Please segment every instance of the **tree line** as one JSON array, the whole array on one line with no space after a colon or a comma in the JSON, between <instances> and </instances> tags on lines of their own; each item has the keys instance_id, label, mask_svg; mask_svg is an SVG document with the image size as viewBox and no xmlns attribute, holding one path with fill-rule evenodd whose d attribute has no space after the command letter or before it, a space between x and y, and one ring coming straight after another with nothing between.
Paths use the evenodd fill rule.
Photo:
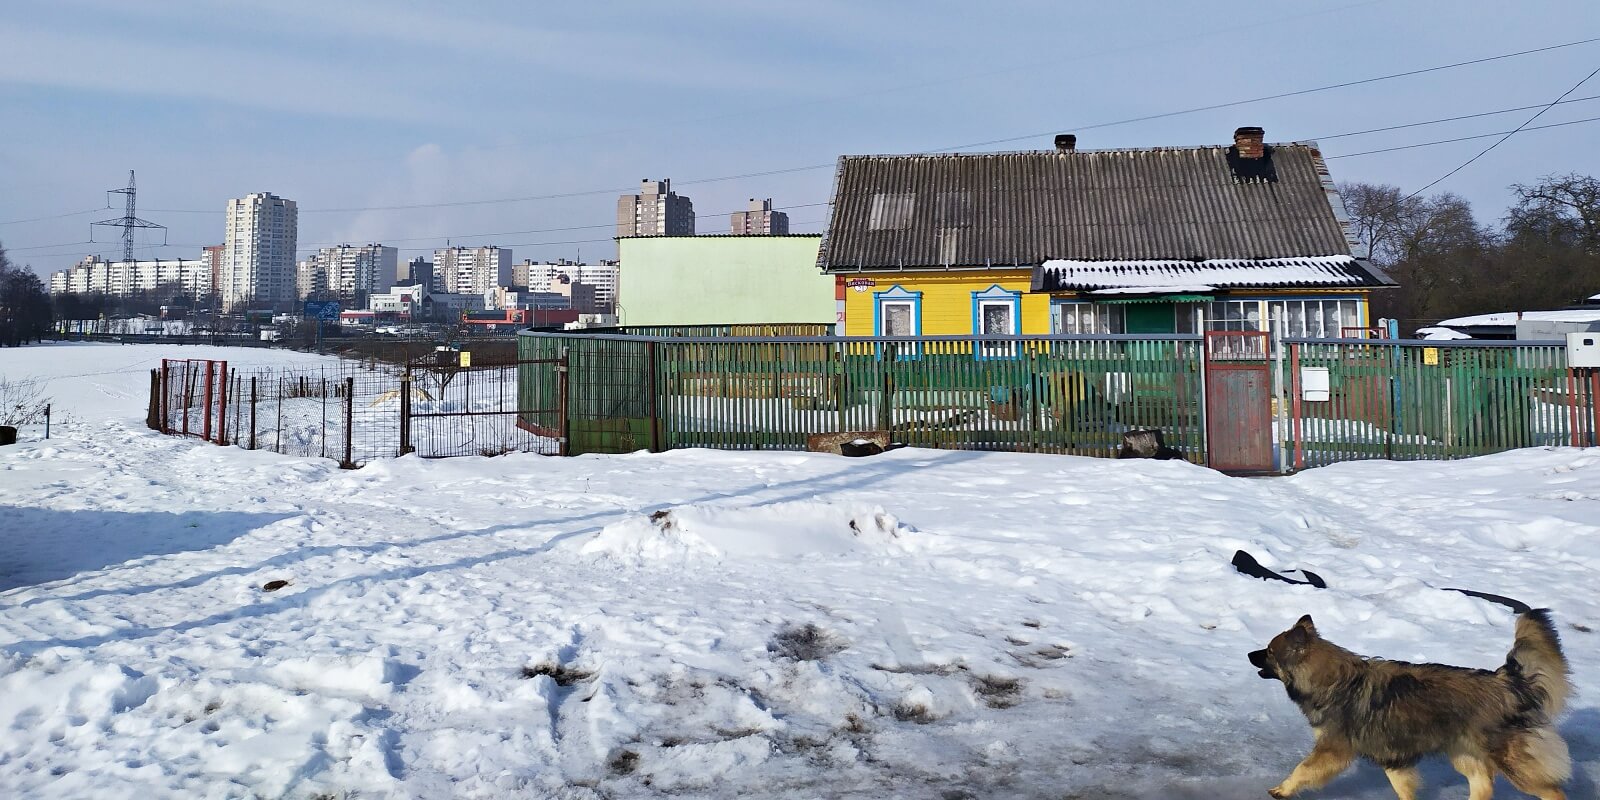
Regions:
<instances>
[{"instance_id":1,"label":"tree line","mask_svg":"<svg viewBox=\"0 0 1600 800\"><path fill-rule=\"evenodd\" d=\"M0 245L0 346L16 347L34 341L40 341L49 332L52 320L52 310L49 296L40 278L30 268L14 265Z\"/></svg>"},{"instance_id":2,"label":"tree line","mask_svg":"<svg viewBox=\"0 0 1600 800\"><path fill-rule=\"evenodd\" d=\"M1400 287L1372 293L1372 316L1399 319L1403 335L1443 319L1486 312L1562 309L1600 293L1600 178L1571 174L1548 177L1534 184L1512 186L1515 202L1497 221L1479 221L1467 200L1450 193L1410 198L1395 186L1360 183L1341 184L1340 192L1360 236L1371 245L1372 260L1398 282Z\"/></svg>"}]
</instances>

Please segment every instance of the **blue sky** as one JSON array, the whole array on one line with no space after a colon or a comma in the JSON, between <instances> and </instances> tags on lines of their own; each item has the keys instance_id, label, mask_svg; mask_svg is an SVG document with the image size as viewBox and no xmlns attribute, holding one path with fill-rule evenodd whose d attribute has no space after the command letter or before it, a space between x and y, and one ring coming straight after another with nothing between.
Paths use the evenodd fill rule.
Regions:
<instances>
[{"instance_id":1,"label":"blue sky","mask_svg":"<svg viewBox=\"0 0 1600 800\"><path fill-rule=\"evenodd\" d=\"M300 247L378 240L420 255L445 242L513 246L517 258L610 257L615 195L642 179L667 177L696 203L700 232L721 232L748 197L771 197L789 211L796 232L820 232L833 173L826 167L699 184L699 179L831 164L839 154L914 152L1037 133L1036 137L979 149L1045 149L1051 132L1079 131L1081 148L1223 143L1238 125L1263 125L1270 140L1293 140L1549 102L1600 63L1600 42L1426 75L1151 121L1089 129L1094 124L1318 86L1600 36L1600 11L1591 0L1533 0L1513 5L1485 0L1313 0L1284 4L1174 2L806 2L422 2L418 0L274 0L267 2L8 0L0 48L0 222L86 212L34 222L0 224L0 239L15 259L43 271L67 267L88 253L120 254L115 231L100 229L88 245L89 222L121 213L94 210L137 169L141 217L169 225L169 242L142 236L140 255L194 256L202 244L221 243L224 202L252 191L270 191L300 202ZM1437 188L1470 198L1484 219L1498 218L1511 197L1507 186L1557 172L1600 173L1600 122L1521 134ZM1340 154L1512 129L1532 111L1322 142L1336 178L1421 187L1493 141L1479 140L1352 158ZM1599 99L1557 106L1535 124L1600 117ZM563 198L398 210L335 210L551 195ZM1571 96L1600 96L1600 76Z\"/></svg>"}]
</instances>

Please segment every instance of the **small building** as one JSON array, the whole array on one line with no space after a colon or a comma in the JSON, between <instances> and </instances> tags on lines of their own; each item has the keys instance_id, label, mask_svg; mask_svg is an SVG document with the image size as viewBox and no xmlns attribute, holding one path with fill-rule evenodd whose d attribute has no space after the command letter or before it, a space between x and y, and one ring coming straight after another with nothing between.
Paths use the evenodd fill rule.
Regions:
<instances>
[{"instance_id":1,"label":"small building","mask_svg":"<svg viewBox=\"0 0 1600 800\"><path fill-rule=\"evenodd\" d=\"M835 279L817 270L819 235L749 236L718 235L625 237L619 239L620 272L618 286L617 315L624 326L771 323L835 323Z\"/></svg>"},{"instance_id":2,"label":"small building","mask_svg":"<svg viewBox=\"0 0 1600 800\"><path fill-rule=\"evenodd\" d=\"M1365 250L1356 239L1316 143L1267 144L1261 128L1239 128L1231 145L1078 151L1074 135L1057 136L1054 150L1005 153L841 157L839 161L830 223L818 264L837 280L847 335L935 335L1089 333L1181 333L1202 330L1267 330L1269 319L1282 319L1286 335L1328 337L1370 325L1368 294L1394 283L1365 259Z\"/></svg>"}]
</instances>

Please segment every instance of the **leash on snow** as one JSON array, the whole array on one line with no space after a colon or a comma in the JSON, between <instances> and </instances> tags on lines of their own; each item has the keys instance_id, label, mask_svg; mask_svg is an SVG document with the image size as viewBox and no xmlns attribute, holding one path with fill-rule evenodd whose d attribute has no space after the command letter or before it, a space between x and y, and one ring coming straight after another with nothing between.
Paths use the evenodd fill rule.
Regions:
<instances>
[{"instance_id":1,"label":"leash on snow","mask_svg":"<svg viewBox=\"0 0 1600 800\"><path fill-rule=\"evenodd\" d=\"M1305 580L1296 580L1262 566L1252 555L1245 551L1237 550L1230 563L1239 573L1252 577L1265 580L1275 580L1296 585L1309 585L1319 589L1327 588L1326 582L1317 574L1306 569L1288 570L1304 576ZM1518 614L1527 613L1533 610L1529 605L1518 600L1500 595L1452 587L1444 587L1448 591L1453 591L1506 606Z\"/></svg>"}]
</instances>

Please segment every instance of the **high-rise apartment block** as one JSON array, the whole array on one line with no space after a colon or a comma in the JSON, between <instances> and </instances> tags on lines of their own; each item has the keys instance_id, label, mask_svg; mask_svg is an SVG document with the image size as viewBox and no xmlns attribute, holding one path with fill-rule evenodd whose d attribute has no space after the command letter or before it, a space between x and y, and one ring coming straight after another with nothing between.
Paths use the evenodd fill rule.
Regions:
<instances>
[{"instance_id":1,"label":"high-rise apartment block","mask_svg":"<svg viewBox=\"0 0 1600 800\"><path fill-rule=\"evenodd\" d=\"M421 286L423 291L432 291L434 287L434 265L421 255L400 264L395 286Z\"/></svg>"},{"instance_id":2,"label":"high-rise apartment block","mask_svg":"<svg viewBox=\"0 0 1600 800\"><path fill-rule=\"evenodd\" d=\"M619 269L617 261L602 261L596 264L579 264L565 259L555 262L539 263L524 261L514 267L513 281L515 285L525 287L532 292L569 294L563 287L576 283L594 288L593 306L599 311L584 313L610 313L615 306Z\"/></svg>"},{"instance_id":3,"label":"high-rise apartment block","mask_svg":"<svg viewBox=\"0 0 1600 800\"><path fill-rule=\"evenodd\" d=\"M243 198L228 200L219 289L224 310L233 311L252 307L286 306L297 299L296 247L297 233L297 206L295 202L267 193L252 193Z\"/></svg>"},{"instance_id":4,"label":"high-rise apartment block","mask_svg":"<svg viewBox=\"0 0 1600 800\"><path fill-rule=\"evenodd\" d=\"M773 210L772 199L758 200L751 197L747 211L735 212L731 215L731 232L735 235L787 235L789 231L788 215L782 212Z\"/></svg>"},{"instance_id":5,"label":"high-rise apartment block","mask_svg":"<svg viewBox=\"0 0 1600 800\"><path fill-rule=\"evenodd\" d=\"M210 269L203 259L160 259L125 261L106 261L97 256L89 256L70 269L57 271L51 274L50 288L51 294L101 294L115 296L125 296L157 292L194 298L202 297L210 291Z\"/></svg>"},{"instance_id":6,"label":"high-rise apartment block","mask_svg":"<svg viewBox=\"0 0 1600 800\"><path fill-rule=\"evenodd\" d=\"M670 189L670 180L654 181L646 179L641 182L641 193L619 196L617 210L617 237L646 236L686 236L695 234L695 216L691 199L674 193Z\"/></svg>"},{"instance_id":7,"label":"high-rise apartment block","mask_svg":"<svg viewBox=\"0 0 1600 800\"><path fill-rule=\"evenodd\" d=\"M297 272L297 289L300 297L310 299L337 299L350 308L363 308L369 295L388 289L397 278L398 249L377 244L369 244L364 246L340 245L335 247L323 248L300 263Z\"/></svg>"},{"instance_id":8,"label":"high-rise apartment block","mask_svg":"<svg viewBox=\"0 0 1600 800\"><path fill-rule=\"evenodd\" d=\"M202 248L202 260L210 274L208 293L213 296L217 296L220 292L224 245L215 245L213 246L206 246Z\"/></svg>"},{"instance_id":9,"label":"high-rise apartment block","mask_svg":"<svg viewBox=\"0 0 1600 800\"><path fill-rule=\"evenodd\" d=\"M511 285L513 275L511 250L494 246L479 247L454 247L436 250L434 256L435 288L448 293L483 295L499 287Z\"/></svg>"}]
</instances>

